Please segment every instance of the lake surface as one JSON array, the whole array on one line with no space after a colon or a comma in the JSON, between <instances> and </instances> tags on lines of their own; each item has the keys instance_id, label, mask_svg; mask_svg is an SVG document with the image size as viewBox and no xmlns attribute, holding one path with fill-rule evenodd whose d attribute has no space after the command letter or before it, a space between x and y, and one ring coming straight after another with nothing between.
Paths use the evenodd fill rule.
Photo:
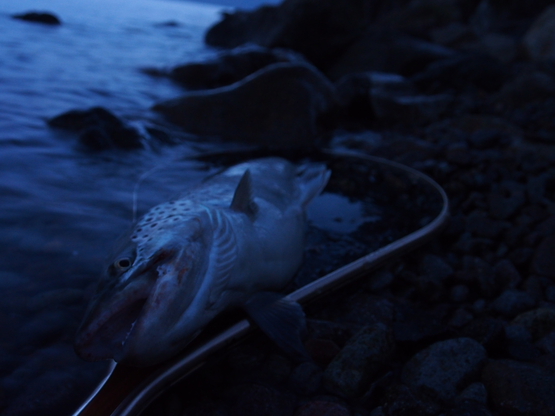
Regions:
<instances>
[{"instance_id":1,"label":"lake surface","mask_svg":"<svg viewBox=\"0 0 555 416\"><path fill-rule=\"evenodd\" d=\"M0 415L69 415L104 375L108 363L86 363L77 358L71 346L74 334L101 269L114 241L131 225L134 217L133 200L137 200L138 215L160 202L168 200L215 171L214 165L190 159L199 153L223 148L197 141L187 141L179 145L128 152L120 151L88 152L79 146L76 135L48 127L45 120L69 110L103 106L140 130L160 120L149 108L156 102L177 96L184 91L167 79L148 76L140 69L169 67L214 56L218 51L205 47L202 40L205 30L219 18L221 7L178 1L154 0L100 0L79 2L74 0L20 0L0 3L0 289ZM361 208L354 202L328 195L321 198L324 206L336 206L339 213L331 214L325 209L313 208L313 222L333 231L341 230L341 223L354 230L360 222ZM56 14L64 23L60 26L51 26L12 19L11 15L28 11L47 11Z\"/></svg>"},{"instance_id":2,"label":"lake surface","mask_svg":"<svg viewBox=\"0 0 555 416\"><path fill-rule=\"evenodd\" d=\"M132 222L133 193L142 175L154 169L142 182L137 194L139 213L175 195L211 172L205 165L184 159L198 152L199 144L188 144L152 151L89 153L79 148L76 135L49 128L45 120L68 110L103 106L139 129L156 117L149 109L157 101L179 95L180 89L166 79L149 77L139 70L145 67L162 68L206 57L216 53L204 47L202 40L205 29L219 18L219 7L184 2L155 0L97 0L93 1L53 0L47 2L19 0L0 4L0 289L0 415L69 414L104 373L107 363L93 364L81 362L72 351L71 342L94 283L113 242ZM44 9L57 15L64 23L57 27L11 19L12 14Z\"/></svg>"}]
</instances>

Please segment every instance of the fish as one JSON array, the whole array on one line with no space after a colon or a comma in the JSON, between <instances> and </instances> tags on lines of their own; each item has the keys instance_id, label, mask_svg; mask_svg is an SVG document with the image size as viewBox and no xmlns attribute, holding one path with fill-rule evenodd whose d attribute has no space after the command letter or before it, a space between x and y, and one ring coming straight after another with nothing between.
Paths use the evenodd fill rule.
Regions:
<instances>
[{"instance_id":1,"label":"fish","mask_svg":"<svg viewBox=\"0 0 555 416\"><path fill-rule=\"evenodd\" d=\"M229 168L187 191L180 197L155 206L136 223L121 241L101 275L75 339L74 346L78 355L88 361L112 359L119 363L134 366L149 366L166 360L180 352L217 316L233 309L243 308L250 317L267 335L292 356L302 359L307 356L300 337L304 327L304 314L300 305L287 299L280 292L292 278L302 263L307 223L306 209L310 202L323 191L332 173L323 163L311 162L296 164L276 156L244 162Z\"/></svg>"}]
</instances>

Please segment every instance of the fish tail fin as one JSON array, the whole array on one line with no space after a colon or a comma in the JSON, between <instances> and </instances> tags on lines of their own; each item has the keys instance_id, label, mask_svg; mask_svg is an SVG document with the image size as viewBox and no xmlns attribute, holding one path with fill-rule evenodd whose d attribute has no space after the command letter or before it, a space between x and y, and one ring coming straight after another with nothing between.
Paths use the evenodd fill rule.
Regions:
<instances>
[{"instance_id":1,"label":"fish tail fin","mask_svg":"<svg viewBox=\"0 0 555 416\"><path fill-rule=\"evenodd\" d=\"M327 184L332 172L323 164L317 163L311 163L309 164L302 165L297 168L297 180L299 184L300 192L300 202L302 207L304 208L317 196L321 193Z\"/></svg>"}]
</instances>

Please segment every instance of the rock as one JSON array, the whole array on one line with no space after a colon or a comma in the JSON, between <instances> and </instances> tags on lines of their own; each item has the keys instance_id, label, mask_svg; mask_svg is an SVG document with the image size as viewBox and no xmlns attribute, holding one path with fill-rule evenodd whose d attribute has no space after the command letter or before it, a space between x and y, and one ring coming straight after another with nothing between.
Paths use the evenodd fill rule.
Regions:
<instances>
[{"instance_id":1,"label":"rock","mask_svg":"<svg viewBox=\"0 0 555 416\"><path fill-rule=\"evenodd\" d=\"M551 59L555 59L555 6L550 6L544 10L542 14L536 19L524 36L522 42L524 49L530 58L534 60Z\"/></svg>"},{"instance_id":2,"label":"rock","mask_svg":"<svg viewBox=\"0 0 555 416\"><path fill-rule=\"evenodd\" d=\"M514 289L507 289L497 298L492 303L492 309L501 314L508 317L513 317L520 313L528 310L535 306L535 301L528 293Z\"/></svg>"},{"instance_id":3,"label":"rock","mask_svg":"<svg viewBox=\"0 0 555 416\"><path fill-rule=\"evenodd\" d=\"M515 289L522 282L522 278L520 274L514 265L510 260L506 259L502 259L496 264L494 268L496 281L501 288L506 289Z\"/></svg>"},{"instance_id":4,"label":"rock","mask_svg":"<svg viewBox=\"0 0 555 416\"><path fill-rule=\"evenodd\" d=\"M224 13L223 19L208 30L205 37L207 45L231 48L247 43L253 43L267 47L281 47L291 49L301 53L311 62L321 69L327 67L337 54L356 39L368 25L371 9L364 1L350 0L339 3L332 0L286 0L278 6L263 6L251 12L247 12L239 10L233 13Z\"/></svg>"},{"instance_id":5,"label":"rock","mask_svg":"<svg viewBox=\"0 0 555 416\"><path fill-rule=\"evenodd\" d=\"M237 83L221 88L190 93L182 97L157 104L154 109L160 112L170 121L182 127L188 132L206 137L214 136L227 140L239 141L271 147L309 147L322 137L323 128L320 117L332 109L336 102L334 86L327 79L311 66L285 63L271 65L249 76Z\"/></svg>"},{"instance_id":6,"label":"rock","mask_svg":"<svg viewBox=\"0 0 555 416\"><path fill-rule=\"evenodd\" d=\"M324 387L329 391L344 397L354 397L360 394L371 378L386 365L394 352L395 346L391 333L384 324L365 327L350 340L342 350L327 367L324 374Z\"/></svg>"},{"instance_id":7,"label":"rock","mask_svg":"<svg viewBox=\"0 0 555 416\"><path fill-rule=\"evenodd\" d=\"M169 76L175 81L192 90L203 89L210 89L232 84L241 80L247 76L269 65L281 62L304 62L303 58L299 55L291 51L276 48L272 49L256 46L258 45L248 45L220 53L218 57L212 60L204 62L192 63L175 67L170 71Z\"/></svg>"},{"instance_id":8,"label":"rock","mask_svg":"<svg viewBox=\"0 0 555 416\"><path fill-rule=\"evenodd\" d=\"M555 280L555 234L544 238L536 249L533 256L532 263L532 268L534 272L540 275L548 277Z\"/></svg>"},{"instance_id":9,"label":"rock","mask_svg":"<svg viewBox=\"0 0 555 416\"><path fill-rule=\"evenodd\" d=\"M61 25L61 21L58 17L51 13L47 12L26 12L26 13L11 15L14 19L45 24L56 26L57 25Z\"/></svg>"},{"instance_id":10,"label":"rock","mask_svg":"<svg viewBox=\"0 0 555 416\"><path fill-rule=\"evenodd\" d=\"M397 32L386 30L369 30L347 49L335 63L326 73L331 79L336 80L349 73L373 71L400 74L406 76L411 76L425 69L428 64L454 56L454 52L450 49Z\"/></svg>"},{"instance_id":11,"label":"rock","mask_svg":"<svg viewBox=\"0 0 555 416\"><path fill-rule=\"evenodd\" d=\"M457 398L458 402L472 401L486 405L487 403L487 391L484 384L480 382L473 382L461 392Z\"/></svg>"},{"instance_id":12,"label":"rock","mask_svg":"<svg viewBox=\"0 0 555 416\"><path fill-rule=\"evenodd\" d=\"M477 342L469 338L456 338L436 343L418 353L405 364L402 374L402 381L409 386L422 391L443 401L451 401L456 397L460 390L464 388L477 377L487 357L485 349Z\"/></svg>"},{"instance_id":13,"label":"rock","mask_svg":"<svg viewBox=\"0 0 555 416\"><path fill-rule=\"evenodd\" d=\"M519 416L549 416L555 414L555 391L553 387L555 383L555 375L536 366L511 360L492 360L485 367L482 373L482 379L487 389L495 410L501 414Z\"/></svg>"},{"instance_id":14,"label":"rock","mask_svg":"<svg viewBox=\"0 0 555 416\"><path fill-rule=\"evenodd\" d=\"M551 97L555 94L555 80L544 72L531 70L525 70L512 80L506 83L496 95L495 100L499 105L514 107L520 107L535 101L541 101Z\"/></svg>"},{"instance_id":15,"label":"rock","mask_svg":"<svg viewBox=\"0 0 555 416\"><path fill-rule=\"evenodd\" d=\"M470 86L488 92L494 92L499 90L503 85L508 75L508 71L507 67L496 59L490 56L481 54L467 54L459 55L431 63L425 70L419 73L412 78L413 82L427 91L441 91L453 89L459 90L467 90Z\"/></svg>"},{"instance_id":16,"label":"rock","mask_svg":"<svg viewBox=\"0 0 555 416\"><path fill-rule=\"evenodd\" d=\"M389 389L385 400L384 409L386 415L405 416L411 416L415 415L424 416L433 416L441 414L441 405L427 395L422 394L407 386L402 384L398 384Z\"/></svg>"},{"instance_id":17,"label":"rock","mask_svg":"<svg viewBox=\"0 0 555 416\"><path fill-rule=\"evenodd\" d=\"M545 336L551 332L555 331L555 310L548 308L538 308L518 315L513 321L513 323L524 326L532 335L534 340L537 340Z\"/></svg>"},{"instance_id":18,"label":"rock","mask_svg":"<svg viewBox=\"0 0 555 416\"><path fill-rule=\"evenodd\" d=\"M309 354L318 365L327 366L335 357L341 350L337 344L331 340L325 339L310 339L305 342L306 348Z\"/></svg>"},{"instance_id":19,"label":"rock","mask_svg":"<svg viewBox=\"0 0 555 416\"><path fill-rule=\"evenodd\" d=\"M59 340L69 330L75 330L77 326L77 318L68 312L60 310L46 310L37 314L23 326L19 330L16 338L12 341L21 348L29 348L36 349L52 343Z\"/></svg>"},{"instance_id":20,"label":"rock","mask_svg":"<svg viewBox=\"0 0 555 416\"><path fill-rule=\"evenodd\" d=\"M443 281L453 274L453 270L451 266L442 258L438 256L431 254L426 254L422 259L419 266L419 273L435 280Z\"/></svg>"},{"instance_id":21,"label":"rock","mask_svg":"<svg viewBox=\"0 0 555 416\"><path fill-rule=\"evenodd\" d=\"M429 123L438 120L446 111L449 106L453 101L453 97L449 94L429 95L420 95L400 96L385 94L382 92L373 92L371 100L373 110L377 118L394 123Z\"/></svg>"},{"instance_id":22,"label":"rock","mask_svg":"<svg viewBox=\"0 0 555 416\"><path fill-rule=\"evenodd\" d=\"M48 124L52 127L63 129L79 133L81 143L88 148L92 150L104 150L113 148L128 149L137 149L143 147L141 136L137 130L131 127L125 125L122 121L109 111L101 107L95 107L88 110L72 110L52 118L48 120Z\"/></svg>"},{"instance_id":23,"label":"rock","mask_svg":"<svg viewBox=\"0 0 555 416\"><path fill-rule=\"evenodd\" d=\"M488 33L482 36L481 42L483 50L493 57L506 64L513 62L517 56L518 52L518 44L511 36L498 33Z\"/></svg>"},{"instance_id":24,"label":"rock","mask_svg":"<svg viewBox=\"0 0 555 416\"><path fill-rule=\"evenodd\" d=\"M296 367L291 374L288 381L288 384L293 391L302 396L307 396L316 393L322 384L323 374L323 370L317 365L311 362L303 362Z\"/></svg>"},{"instance_id":25,"label":"rock","mask_svg":"<svg viewBox=\"0 0 555 416\"><path fill-rule=\"evenodd\" d=\"M343 404L331 401L327 401L322 399L316 399L300 405L295 412L294 416L350 416L351 414L348 408Z\"/></svg>"},{"instance_id":26,"label":"rock","mask_svg":"<svg viewBox=\"0 0 555 416\"><path fill-rule=\"evenodd\" d=\"M294 404L290 397L271 387L255 383L248 383L235 386L229 393L233 402L230 407L230 416L254 415L277 416L281 416L285 414L292 414Z\"/></svg>"},{"instance_id":27,"label":"rock","mask_svg":"<svg viewBox=\"0 0 555 416\"><path fill-rule=\"evenodd\" d=\"M474 402L470 400L468 401L464 401L458 404L443 415L447 416L492 416L492 414L489 410L486 404Z\"/></svg>"}]
</instances>

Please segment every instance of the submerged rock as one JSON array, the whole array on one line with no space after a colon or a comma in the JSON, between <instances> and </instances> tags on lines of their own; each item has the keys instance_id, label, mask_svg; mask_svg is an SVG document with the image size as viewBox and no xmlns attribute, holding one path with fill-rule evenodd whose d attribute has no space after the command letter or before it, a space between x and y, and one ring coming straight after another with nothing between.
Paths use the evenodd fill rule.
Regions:
<instances>
[{"instance_id":1,"label":"submerged rock","mask_svg":"<svg viewBox=\"0 0 555 416\"><path fill-rule=\"evenodd\" d=\"M45 24L52 25L61 25L61 21L58 17L51 13L47 12L26 12L26 13L11 15L14 19Z\"/></svg>"},{"instance_id":2,"label":"submerged rock","mask_svg":"<svg viewBox=\"0 0 555 416\"><path fill-rule=\"evenodd\" d=\"M137 130L131 127L125 125L123 121L107 110L101 107L95 107L88 110L72 110L52 118L48 120L48 124L52 127L59 128L79 133L79 138L81 143L88 148L92 150L102 150L114 148L129 149L143 148L141 136Z\"/></svg>"},{"instance_id":3,"label":"submerged rock","mask_svg":"<svg viewBox=\"0 0 555 416\"><path fill-rule=\"evenodd\" d=\"M281 62L304 62L303 58L294 52L283 49L271 49L262 47L255 45L250 45L243 47L239 47L227 52L224 52L214 59L204 62L199 62L191 63L175 67L170 71L169 76L175 81L190 89L210 89L232 84L241 80L251 74L269 65Z\"/></svg>"},{"instance_id":4,"label":"submerged rock","mask_svg":"<svg viewBox=\"0 0 555 416\"><path fill-rule=\"evenodd\" d=\"M188 132L199 135L256 144L271 147L292 147L313 146L323 133L322 116L334 108L336 101L334 85L314 68L308 65L281 63L269 66L247 77L241 81L222 88L193 92L178 98L160 103L154 106L155 110L160 112L170 121L182 127Z\"/></svg>"}]
</instances>

